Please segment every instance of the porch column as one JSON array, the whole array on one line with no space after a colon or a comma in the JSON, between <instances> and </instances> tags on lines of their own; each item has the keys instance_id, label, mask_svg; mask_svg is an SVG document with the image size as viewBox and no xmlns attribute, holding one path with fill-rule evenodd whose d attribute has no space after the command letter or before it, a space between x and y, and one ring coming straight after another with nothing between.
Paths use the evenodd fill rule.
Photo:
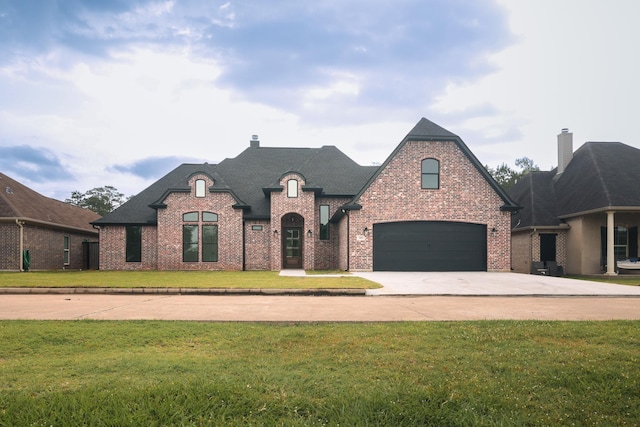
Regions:
<instances>
[{"instance_id":1,"label":"porch column","mask_svg":"<svg viewBox=\"0 0 640 427\"><path fill-rule=\"evenodd\" d=\"M615 222L614 219L615 211L608 211L607 214L607 268L606 275L616 275L615 268L614 238L614 226Z\"/></svg>"}]
</instances>

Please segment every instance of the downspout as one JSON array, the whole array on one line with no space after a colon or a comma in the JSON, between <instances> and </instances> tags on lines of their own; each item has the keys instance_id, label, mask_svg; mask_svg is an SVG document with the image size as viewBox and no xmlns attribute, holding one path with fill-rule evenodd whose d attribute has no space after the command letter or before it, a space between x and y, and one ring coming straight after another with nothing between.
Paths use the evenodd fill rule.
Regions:
<instances>
[{"instance_id":1,"label":"downspout","mask_svg":"<svg viewBox=\"0 0 640 427\"><path fill-rule=\"evenodd\" d=\"M530 239L529 246L530 250L529 263L529 270L531 273L532 268L533 258L533 236L536 234L537 230L536 228L533 228L533 230L530 234Z\"/></svg>"},{"instance_id":2,"label":"downspout","mask_svg":"<svg viewBox=\"0 0 640 427\"><path fill-rule=\"evenodd\" d=\"M350 217L348 209L345 213L346 213L347 219L347 249L346 247L347 252L346 257L347 257L346 262L347 260L347 271L350 271Z\"/></svg>"},{"instance_id":3,"label":"downspout","mask_svg":"<svg viewBox=\"0 0 640 427\"><path fill-rule=\"evenodd\" d=\"M246 223L243 219L242 224L242 271L246 271Z\"/></svg>"},{"instance_id":4,"label":"downspout","mask_svg":"<svg viewBox=\"0 0 640 427\"><path fill-rule=\"evenodd\" d=\"M19 264L19 271L22 272L24 271L23 266L23 261L24 239L24 227L23 229L24 222L17 219L15 220L17 226L19 227L19 258L18 256Z\"/></svg>"}]
</instances>

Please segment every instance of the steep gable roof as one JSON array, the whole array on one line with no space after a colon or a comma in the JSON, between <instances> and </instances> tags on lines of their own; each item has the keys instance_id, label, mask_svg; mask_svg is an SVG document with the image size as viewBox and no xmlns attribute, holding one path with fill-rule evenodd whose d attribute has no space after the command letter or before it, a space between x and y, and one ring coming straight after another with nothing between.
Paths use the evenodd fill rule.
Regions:
<instances>
[{"instance_id":1,"label":"steep gable roof","mask_svg":"<svg viewBox=\"0 0 640 427\"><path fill-rule=\"evenodd\" d=\"M295 172L301 174L306 181L303 190L314 191L328 197L352 197L378 168L360 166L334 146L324 146L320 148L293 148L249 147L236 157L224 160L218 164L182 164L110 214L95 224L157 224L156 208L160 206L167 194L173 191L189 191L188 178L196 173L204 173L210 176L215 183L211 191L227 191L237 199L237 206L245 209L244 217L248 219L268 219L270 215L269 191L280 188L279 180L286 172Z\"/></svg>"},{"instance_id":2,"label":"steep gable roof","mask_svg":"<svg viewBox=\"0 0 640 427\"><path fill-rule=\"evenodd\" d=\"M91 222L97 220L101 217L92 211L44 196L16 181L4 174L0 173L0 219L11 219L30 220L59 226L64 228L77 229L97 233L95 229L91 226Z\"/></svg>"},{"instance_id":3,"label":"steep gable roof","mask_svg":"<svg viewBox=\"0 0 640 427\"><path fill-rule=\"evenodd\" d=\"M559 225L562 219L578 214L613 208L640 208L640 154L640 150L619 142L587 142L574 153L572 158L562 174L557 175L557 171L529 173L509 190L510 196L525 208L512 219L518 228Z\"/></svg>"},{"instance_id":4,"label":"steep gable roof","mask_svg":"<svg viewBox=\"0 0 640 427\"><path fill-rule=\"evenodd\" d=\"M520 208L497 183L466 145L459 136L430 121L423 117L405 137L371 178L346 207L354 209L359 208L358 201L362 195L382 171L404 146L408 141L448 141L456 144L504 202L504 204L500 209L508 211L516 211Z\"/></svg>"}]
</instances>

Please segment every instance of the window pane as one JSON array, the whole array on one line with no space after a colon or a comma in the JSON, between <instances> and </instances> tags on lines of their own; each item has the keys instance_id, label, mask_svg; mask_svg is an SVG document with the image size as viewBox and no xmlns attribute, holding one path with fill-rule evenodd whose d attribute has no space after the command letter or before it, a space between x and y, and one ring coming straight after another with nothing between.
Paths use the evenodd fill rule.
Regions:
<instances>
[{"instance_id":1,"label":"window pane","mask_svg":"<svg viewBox=\"0 0 640 427\"><path fill-rule=\"evenodd\" d=\"M203 231L202 242L203 246L202 251L202 258L203 262L218 262L218 225L203 225Z\"/></svg>"},{"instance_id":2,"label":"window pane","mask_svg":"<svg viewBox=\"0 0 640 427\"><path fill-rule=\"evenodd\" d=\"M330 238L329 231L329 205L320 205L320 240L327 240Z\"/></svg>"},{"instance_id":3,"label":"window pane","mask_svg":"<svg viewBox=\"0 0 640 427\"><path fill-rule=\"evenodd\" d=\"M614 240L615 238L614 244L617 245L627 245L627 238L628 234L627 229L626 227L615 227Z\"/></svg>"},{"instance_id":4,"label":"window pane","mask_svg":"<svg viewBox=\"0 0 640 427\"><path fill-rule=\"evenodd\" d=\"M298 181L294 179L292 179L288 181L287 190L288 197L293 198L298 197Z\"/></svg>"},{"instance_id":5,"label":"window pane","mask_svg":"<svg viewBox=\"0 0 640 427\"><path fill-rule=\"evenodd\" d=\"M204 180L196 180L195 185L195 193L196 197L205 197L205 190L206 184Z\"/></svg>"},{"instance_id":6,"label":"window pane","mask_svg":"<svg viewBox=\"0 0 640 427\"><path fill-rule=\"evenodd\" d=\"M183 262L198 262L198 225L183 225Z\"/></svg>"},{"instance_id":7,"label":"window pane","mask_svg":"<svg viewBox=\"0 0 640 427\"><path fill-rule=\"evenodd\" d=\"M126 229L126 262L141 262L141 233L142 227L138 226L127 226Z\"/></svg>"},{"instance_id":8,"label":"window pane","mask_svg":"<svg viewBox=\"0 0 640 427\"><path fill-rule=\"evenodd\" d=\"M208 212L203 212L203 221L206 222L217 222L218 220L218 216L216 213Z\"/></svg>"},{"instance_id":9,"label":"window pane","mask_svg":"<svg viewBox=\"0 0 640 427\"><path fill-rule=\"evenodd\" d=\"M438 175L423 174L422 177L422 188L427 189L438 189L439 187L439 179Z\"/></svg>"},{"instance_id":10,"label":"window pane","mask_svg":"<svg viewBox=\"0 0 640 427\"><path fill-rule=\"evenodd\" d=\"M422 161L422 173L438 174L439 172L439 163L437 160L433 159L426 159Z\"/></svg>"},{"instance_id":11,"label":"window pane","mask_svg":"<svg viewBox=\"0 0 640 427\"><path fill-rule=\"evenodd\" d=\"M183 214L183 221L188 222L197 222L198 220L199 213L197 212L190 212Z\"/></svg>"},{"instance_id":12,"label":"window pane","mask_svg":"<svg viewBox=\"0 0 640 427\"><path fill-rule=\"evenodd\" d=\"M69 259L70 243L70 239L68 236L64 236L64 245L63 258L63 262L66 266L70 263Z\"/></svg>"},{"instance_id":13,"label":"window pane","mask_svg":"<svg viewBox=\"0 0 640 427\"><path fill-rule=\"evenodd\" d=\"M421 184L423 189L439 189L439 161L435 159L424 159L422 162L422 182Z\"/></svg>"}]
</instances>

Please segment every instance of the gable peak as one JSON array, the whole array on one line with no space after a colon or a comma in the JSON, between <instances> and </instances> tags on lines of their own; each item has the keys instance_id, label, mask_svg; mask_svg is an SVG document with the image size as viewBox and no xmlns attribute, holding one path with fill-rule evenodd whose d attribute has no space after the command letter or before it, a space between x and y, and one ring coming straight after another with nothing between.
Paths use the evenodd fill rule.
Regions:
<instances>
[{"instance_id":1,"label":"gable peak","mask_svg":"<svg viewBox=\"0 0 640 427\"><path fill-rule=\"evenodd\" d=\"M445 137L450 138L455 137L459 137L446 129L427 119L423 117L414 127L407 135L408 138L416 138L421 137L426 138Z\"/></svg>"}]
</instances>

